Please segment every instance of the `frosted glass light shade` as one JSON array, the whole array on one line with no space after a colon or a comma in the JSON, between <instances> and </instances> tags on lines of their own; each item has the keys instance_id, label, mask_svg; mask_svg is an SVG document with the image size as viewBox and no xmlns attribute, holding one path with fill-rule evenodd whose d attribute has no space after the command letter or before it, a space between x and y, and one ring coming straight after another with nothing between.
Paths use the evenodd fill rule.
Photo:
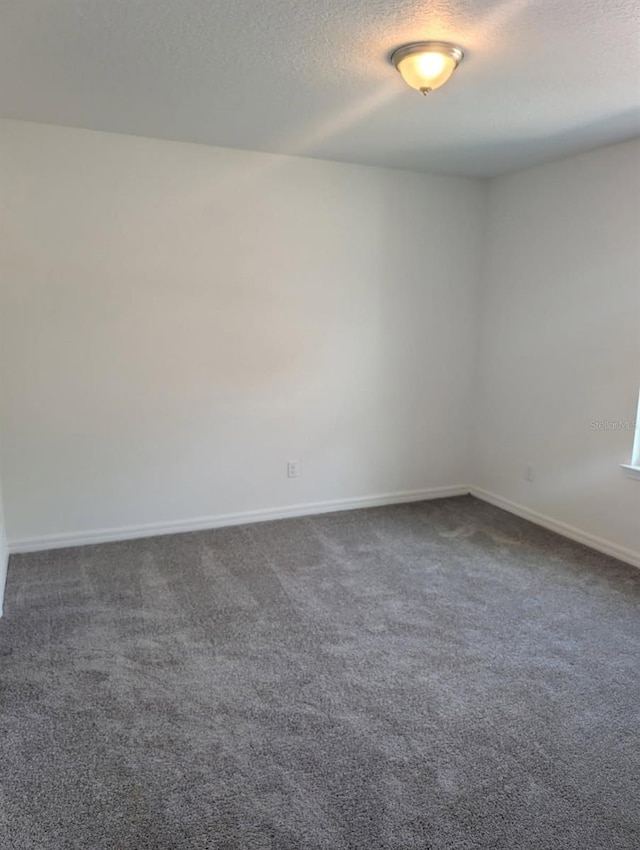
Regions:
<instances>
[{"instance_id":1,"label":"frosted glass light shade","mask_svg":"<svg viewBox=\"0 0 640 850\"><path fill-rule=\"evenodd\" d=\"M426 94L442 86L450 77L464 56L463 51L457 46L442 42L421 42L403 46L394 51L391 57L391 61L409 86Z\"/></svg>"}]
</instances>

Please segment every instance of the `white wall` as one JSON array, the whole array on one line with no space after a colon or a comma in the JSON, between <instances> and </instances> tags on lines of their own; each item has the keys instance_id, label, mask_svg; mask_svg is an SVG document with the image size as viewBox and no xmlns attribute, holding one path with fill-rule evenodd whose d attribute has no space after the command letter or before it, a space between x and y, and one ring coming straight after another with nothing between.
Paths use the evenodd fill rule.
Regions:
<instances>
[{"instance_id":1,"label":"white wall","mask_svg":"<svg viewBox=\"0 0 640 850\"><path fill-rule=\"evenodd\" d=\"M1 484L0 485L0 616L2 616L5 585L8 565L8 548L5 527L3 509L3 502Z\"/></svg>"},{"instance_id":2,"label":"white wall","mask_svg":"<svg viewBox=\"0 0 640 850\"><path fill-rule=\"evenodd\" d=\"M1 454L7 526L12 543L324 501L473 484L507 506L541 515L636 559L640 548L640 484L625 477L618 464L630 461L632 431L592 428L592 422L634 419L640 375L639 142L614 146L485 183L235 151L16 122L0 122L3 237L1 248L0 364L4 364ZM301 478L286 479L286 460L300 460ZM522 478L526 463L534 464L535 481Z\"/></svg>"},{"instance_id":3,"label":"white wall","mask_svg":"<svg viewBox=\"0 0 640 850\"><path fill-rule=\"evenodd\" d=\"M4 516L3 503L2 482L0 476L0 618L3 613L4 593L7 574L9 555L6 527ZM0 414L2 406L2 394L1 374L0 377ZM2 303L0 298L0 315L2 315ZM0 446L1 444L1 433L0 435Z\"/></svg>"},{"instance_id":4,"label":"white wall","mask_svg":"<svg viewBox=\"0 0 640 850\"><path fill-rule=\"evenodd\" d=\"M635 419L640 374L640 141L608 147L492 181L489 193L488 237L489 253L483 285L482 331L477 392L476 483L487 491L622 548L640 551L640 482L625 477L618 464L630 462L633 431L618 429L595 430L591 423ZM534 464L534 482L523 480L525 464Z\"/></svg>"},{"instance_id":5,"label":"white wall","mask_svg":"<svg viewBox=\"0 0 640 850\"><path fill-rule=\"evenodd\" d=\"M0 122L4 218L1 263L3 267L0 363L6 363L2 461L7 525L11 542L288 505L464 484L469 482L472 365L476 346L476 284L482 246L481 220L486 188L481 182L204 147L17 122ZM286 479L286 460L300 460L301 478Z\"/></svg>"}]
</instances>

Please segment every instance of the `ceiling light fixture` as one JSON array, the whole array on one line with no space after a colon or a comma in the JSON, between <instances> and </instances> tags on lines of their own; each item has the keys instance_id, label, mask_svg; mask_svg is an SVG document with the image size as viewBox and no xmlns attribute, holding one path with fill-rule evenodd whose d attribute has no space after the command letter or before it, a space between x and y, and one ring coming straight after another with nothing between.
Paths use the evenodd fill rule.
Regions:
<instances>
[{"instance_id":1,"label":"ceiling light fixture","mask_svg":"<svg viewBox=\"0 0 640 850\"><path fill-rule=\"evenodd\" d=\"M424 41L405 45L398 48L391 54L390 60L399 72L407 85L421 92L425 95L442 86L448 80L463 58L464 54L461 48L450 43L435 41Z\"/></svg>"}]
</instances>

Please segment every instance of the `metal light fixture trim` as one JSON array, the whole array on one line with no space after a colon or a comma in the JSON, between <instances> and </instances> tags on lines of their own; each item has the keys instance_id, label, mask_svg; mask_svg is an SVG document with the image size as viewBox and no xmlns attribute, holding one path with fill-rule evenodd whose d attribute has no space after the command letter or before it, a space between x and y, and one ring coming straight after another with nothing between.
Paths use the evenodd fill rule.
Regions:
<instances>
[{"instance_id":1,"label":"metal light fixture trim","mask_svg":"<svg viewBox=\"0 0 640 850\"><path fill-rule=\"evenodd\" d=\"M426 95L446 83L464 57L464 51L458 46L447 42L435 41L424 41L404 45L394 50L390 57L390 62L394 65L408 85ZM426 68L424 57L439 56L442 60L441 65L426 62Z\"/></svg>"}]
</instances>

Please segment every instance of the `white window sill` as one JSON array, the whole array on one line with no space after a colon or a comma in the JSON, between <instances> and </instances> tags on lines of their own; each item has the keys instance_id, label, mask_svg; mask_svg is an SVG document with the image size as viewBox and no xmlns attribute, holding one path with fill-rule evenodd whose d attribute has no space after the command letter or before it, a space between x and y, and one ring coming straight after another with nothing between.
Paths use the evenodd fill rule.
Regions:
<instances>
[{"instance_id":1,"label":"white window sill","mask_svg":"<svg viewBox=\"0 0 640 850\"><path fill-rule=\"evenodd\" d=\"M635 479L640 481L640 466L630 465L626 464L622 464L621 467L627 477Z\"/></svg>"}]
</instances>

